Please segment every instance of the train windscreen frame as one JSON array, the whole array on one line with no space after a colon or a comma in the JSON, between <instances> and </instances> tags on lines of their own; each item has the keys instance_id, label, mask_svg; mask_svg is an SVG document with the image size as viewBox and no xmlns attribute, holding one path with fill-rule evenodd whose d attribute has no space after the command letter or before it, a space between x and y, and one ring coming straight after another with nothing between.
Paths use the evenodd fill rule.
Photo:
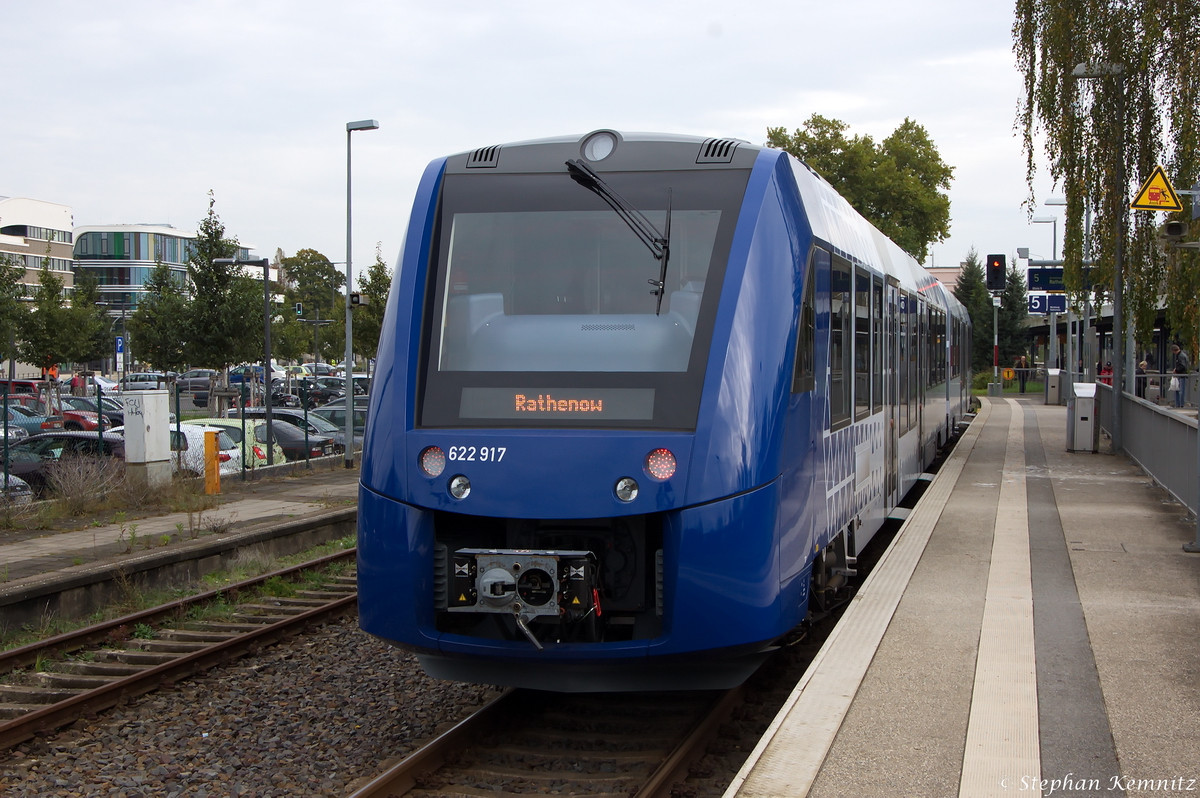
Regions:
<instances>
[{"instance_id":1,"label":"train windscreen frame","mask_svg":"<svg viewBox=\"0 0 1200 798\"><path fill-rule=\"evenodd\" d=\"M572 180L568 173L447 175L441 188L425 296L418 427L545 427L694 429L720 291L749 169L606 172L602 178L662 231L670 198L670 252L661 312L654 291L661 264L601 197Z\"/></svg>"}]
</instances>

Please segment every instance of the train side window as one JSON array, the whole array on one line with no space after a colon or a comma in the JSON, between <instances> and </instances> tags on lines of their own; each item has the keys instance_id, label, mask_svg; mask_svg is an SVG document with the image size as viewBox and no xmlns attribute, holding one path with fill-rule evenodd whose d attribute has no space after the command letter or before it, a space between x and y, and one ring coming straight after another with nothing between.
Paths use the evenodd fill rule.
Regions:
<instances>
[{"instance_id":1,"label":"train side window","mask_svg":"<svg viewBox=\"0 0 1200 798\"><path fill-rule=\"evenodd\" d=\"M910 390L909 386L910 382L909 355L910 344L909 329L911 323L910 310L912 299L906 292L900 292L899 299L899 332L898 336L899 344L898 373L898 410L897 414L899 430L899 435L904 435L909 429L908 409L909 405Z\"/></svg>"},{"instance_id":2,"label":"train side window","mask_svg":"<svg viewBox=\"0 0 1200 798\"><path fill-rule=\"evenodd\" d=\"M872 412L877 412L882 409L883 399L883 289L882 282L876 277L872 283L872 347L871 351L872 365Z\"/></svg>"},{"instance_id":3,"label":"train side window","mask_svg":"<svg viewBox=\"0 0 1200 798\"><path fill-rule=\"evenodd\" d=\"M830 344L829 348L830 368L830 417L831 429L839 429L850 422L852 385L850 381L851 369L851 325L853 309L851 291L852 272L849 262L835 256L832 260L830 275Z\"/></svg>"},{"instance_id":4,"label":"train side window","mask_svg":"<svg viewBox=\"0 0 1200 798\"><path fill-rule=\"evenodd\" d=\"M809 262L803 288L803 296L799 314L793 383L792 392L797 393L811 391L815 388L815 282L816 260L815 254Z\"/></svg>"},{"instance_id":5,"label":"train side window","mask_svg":"<svg viewBox=\"0 0 1200 798\"><path fill-rule=\"evenodd\" d=\"M854 402L856 420L866 417L870 409L871 330L870 301L870 277L865 271L855 270L854 343L854 353L853 358L855 374Z\"/></svg>"}]
</instances>

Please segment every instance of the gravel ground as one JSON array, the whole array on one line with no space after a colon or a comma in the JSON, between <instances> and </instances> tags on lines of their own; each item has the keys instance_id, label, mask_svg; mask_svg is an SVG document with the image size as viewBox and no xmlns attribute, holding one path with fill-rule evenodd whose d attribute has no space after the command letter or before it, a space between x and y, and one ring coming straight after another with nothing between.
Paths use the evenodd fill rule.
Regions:
<instances>
[{"instance_id":1,"label":"gravel ground","mask_svg":"<svg viewBox=\"0 0 1200 798\"><path fill-rule=\"evenodd\" d=\"M0 753L0 795L25 796L342 796L352 781L381 771L385 760L405 754L449 723L467 715L495 693L489 687L437 681L425 676L413 657L383 644L359 630L352 615L198 678L190 679L93 718L81 720L59 734L31 741L10 752Z\"/></svg>"}]
</instances>

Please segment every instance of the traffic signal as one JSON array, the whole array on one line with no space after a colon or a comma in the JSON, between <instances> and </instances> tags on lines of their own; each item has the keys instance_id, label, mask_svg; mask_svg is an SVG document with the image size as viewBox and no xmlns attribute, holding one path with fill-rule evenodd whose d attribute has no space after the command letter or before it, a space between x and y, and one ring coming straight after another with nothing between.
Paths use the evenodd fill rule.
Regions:
<instances>
[{"instance_id":1,"label":"traffic signal","mask_svg":"<svg viewBox=\"0 0 1200 798\"><path fill-rule=\"evenodd\" d=\"M352 292L350 295L350 305L353 307L368 305L369 303L366 296L358 292Z\"/></svg>"},{"instance_id":2,"label":"traffic signal","mask_svg":"<svg viewBox=\"0 0 1200 798\"><path fill-rule=\"evenodd\" d=\"M1006 256L1003 254L991 254L987 256L986 273L986 286L988 291L1003 291L1006 286Z\"/></svg>"},{"instance_id":3,"label":"traffic signal","mask_svg":"<svg viewBox=\"0 0 1200 798\"><path fill-rule=\"evenodd\" d=\"M298 302L294 306L295 312L297 316L303 316L303 307L302 303Z\"/></svg>"}]
</instances>

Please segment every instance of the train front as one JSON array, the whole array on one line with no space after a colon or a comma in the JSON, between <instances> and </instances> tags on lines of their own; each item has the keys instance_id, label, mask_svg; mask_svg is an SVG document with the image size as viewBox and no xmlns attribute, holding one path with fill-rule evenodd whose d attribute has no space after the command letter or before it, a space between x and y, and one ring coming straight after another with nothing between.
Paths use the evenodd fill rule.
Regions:
<instances>
[{"instance_id":1,"label":"train front","mask_svg":"<svg viewBox=\"0 0 1200 798\"><path fill-rule=\"evenodd\" d=\"M748 310L744 294L759 224L754 217L778 169L759 149L738 142L598 132L582 138L552 139L478 150L431 163L421 182L386 315L362 464L359 512L359 604L362 629L416 654L434 677L565 691L715 687L739 683L756 665L764 647L799 618L802 597L783 598L778 557L778 446L761 427L778 414L796 274L778 274L780 298ZM770 335L776 374L747 374L763 364L740 349ZM730 390L749 402L731 414Z\"/></svg>"}]
</instances>

